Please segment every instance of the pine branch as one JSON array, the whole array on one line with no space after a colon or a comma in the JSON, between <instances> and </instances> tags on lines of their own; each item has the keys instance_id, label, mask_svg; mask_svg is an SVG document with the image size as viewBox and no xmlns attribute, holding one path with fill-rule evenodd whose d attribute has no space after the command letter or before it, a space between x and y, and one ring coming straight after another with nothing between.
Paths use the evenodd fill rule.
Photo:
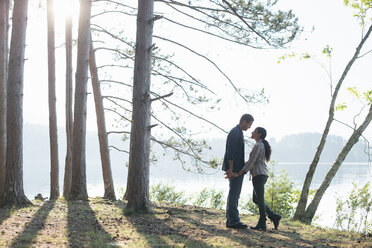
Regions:
<instances>
[{"instance_id":1,"label":"pine branch","mask_svg":"<svg viewBox=\"0 0 372 248\"><path fill-rule=\"evenodd\" d=\"M240 92L239 90L228 76L221 70L217 64L204 55L203 55L184 45L172 40L158 36L155 35L152 37L156 38L172 43L185 49L202 58L206 60L214 66L229 82L235 91L244 101L244 102L248 103L248 102Z\"/></svg>"},{"instance_id":2,"label":"pine branch","mask_svg":"<svg viewBox=\"0 0 372 248\"><path fill-rule=\"evenodd\" d=\"M131 132L125 131L110 131L106 133L108 134L106 135L113 134L131 134Z\"/></svg>"},{"instance_id":3,"label":"pine branch","mask_svg":"<svg viewBox=\"0 0 372 248\"><path fill-rule=\"evenodd\" d=\"M243 17L237 13L237 11L233 8L231 4L225 0L222 0L222 2L224 2L241 21L253 32L262 39L269 45L271 46L271 43L263 36L250 26Z\"/></svg>"},{"instance_id":4,"label":"pine branch","mask_svg":"<svg viewBox=\"0 0 372 248\"><path fill-rule=\"evenodd\" d=\"M128 151L117 148L116 146L110 145L109 148L112 148L120 152L123 152L129 154L129 152Z\"/></svg>"},{"instance_id":5,"label":"pine branch","mask_svg":"<svg viewBox=\"0 0 372 248\"><path fill-rule=\"evenodd\" d=\"M112 11L105 10L105 11L91 16L91 19L102 15L116 13L122 14L130 16L138 16L134 13L128 13L124 11L116 10L110 10Z\"/></svg>"}]
</instances>

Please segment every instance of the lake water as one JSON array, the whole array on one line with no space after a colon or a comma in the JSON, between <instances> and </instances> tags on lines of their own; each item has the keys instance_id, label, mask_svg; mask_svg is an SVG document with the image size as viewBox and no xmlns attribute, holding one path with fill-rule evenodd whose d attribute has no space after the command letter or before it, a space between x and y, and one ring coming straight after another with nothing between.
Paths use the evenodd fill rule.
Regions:
<instances>
[{"instance_id":1,"label":"lake water","mask_svg":"<svg viewBox=\"0 0 372 248\"><path fill-rule=\"evenodd\" d=\"M200 192L204 188L211 188L224 191L226 199L226 193L228 189L228 182L224 177L224 172L219 169L208 175L191 173L184 170L178 165L169 161L159 161L157 165L152 165L150 169L150 184L164 183L175 186L177 191L185 191L186 194L192 194ZM332 227L334 223L335 219L336 197L345 197L353 188L353 182L357 183L359 186L363 186L368 182L372 181L372 166L365 163L345 163L340 168L323 198L316 214L319 218L316 220L315 224L326 227ZM87 170L88 192L91 197L103 195L103 187L102 176L99 163L95 161L91 162L87 166ZM291 179L300 190L308 169L309 163L280 163L275 166L275 172L278 173L282 170L285 169ZM27 166L25 169L25 193L31 200L38 193L42 193L45 197L49 195L49 176L47 173L45 176L39 175L37 182L27 177ZM118 196L120 189L126 188L127 168L123 165L113 164L112 167L116 192ZM311 188L316 189L321 183L326 173L332 164L318 164ZM249 177L245 177L241 195L241 199L248 200L252 193L252 185L248 178ZM62 168L61 169L61 175L63 175ZM63 184L61 179L61 189Z\"/></svg>"}]
</instances>

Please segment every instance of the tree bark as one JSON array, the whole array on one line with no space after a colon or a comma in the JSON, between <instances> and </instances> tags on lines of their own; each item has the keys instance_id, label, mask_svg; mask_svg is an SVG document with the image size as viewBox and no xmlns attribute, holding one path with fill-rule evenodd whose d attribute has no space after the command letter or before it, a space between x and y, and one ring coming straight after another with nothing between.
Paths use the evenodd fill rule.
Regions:
<instances>
[{"instance_id":1,"label":"tree bark","mask_svg":"<svg viewBox=\"0 0 372 248\"><path fill-rule=\"evenodd\" d=\"M312 220L313 219L320 202L325 192L329 186L332 180L339 169L342 163L353 146L358 142L359 138L363 133L370 123L372 119L372 103L370 106L369 112L365 119L358 129L354 130L348 141L344 147L329 171L315 195L314 198L306 210L303 220L306 224L311 224Z\"/></svg>"},{"instance_id":2,"label":"tree bark","mask_svg":"<svg viewBox=\"0 0 372 248\"><path fill-rule=\"evenodd\" d=\"M305 210L307 205L308 195L311 183L322 152L329 132L330 127L334 119L334 112L335 104L339 91L344 80L351 68L355 61L358 57L362 48L366 41L369 37L372 31L372 24L368 30L366 34L361 41L358 46L352 58L347 65L336 86L332 97L329 109L329 116L324 130L319 144L315 155L307 173L304 184L302 189L301 194L293 219L307 222L305 215Z\"/></svg>"},{"instance_id":3,"label":"tree bark","mask_svg":"<svg viewBox=\"0 0 372 248\"><path fill-rule=\"evenodd\" d=\"M72 99L73 95L72 76L72 15L66 16L65 29L66 56L66 102L65 106L66 122L66 147L65 170L64 179L63 196L68 197L71 188L72 172L72 140L73 120Z\"/></svg>"},{"instance_id":4,"label":"tree bark","mask_svg":"<svg viewBox=\"0 0 372 248\"><path fill-rule=\"evenodd\" d=\"M100 149L101 160L103 177L104 183L104 198L112 200L116 199L113 181L111 169L110 155L108 145L108 140L105 122L105 116L102 96L98 77L98 73L93 44L92 40L90 43L90 67L91 79L93 90L96 112L98 133Z\"/></svg>"},{"instance_id":5,"label":"tree bark","mask_svg":"<svg viewBox=\"0 0 372 248\"><path fill-rule=\"evenodd\" d=\"M136 46L134 72L133 93L133 104L130 146L129 164L126 196L128 200L127 208L132 209L137 212L146 212L150 211L149 193L149 168L150 138L151 134L150 123L151 105L150 92L151 70L152 47L153 17L154 0L139 0L138 3L137 26Z\"/></svg>"},{"instance_id":6,"label":"tree bark","mask_svg":"<svg viewBox=\"0 0 372 248\"><path fill-rule=\"evenodd\" d=\"M86 180L86 156L85 152L86 146L86 116L88 69L89 59L90 37L90 26L91 4L91 0L80 0L80 15L79 20L78 41L77 62L75 82L75 100L74 115L72 157L72 182L69 197L71 199L84 199L88 198Z\"/></svg>"},{"instance_id":7,"label":"tree bark","mask_svg":"<svg viewBox=\"0 0 372 248\"><path fill-rule=\"evenodd\" d=\"M51 181L50 188L50 199L53 200L59 198L59 172L58 149L57 119L56 112L56 103L55 80L55 35L53 7L54 5L54 0L47 0L47 9L48 43L48 76L49 110L49 126L50 148L51 170L50 177Z\"/></svg>"},{"instance_id":8,"label":"tree bark","mask_svg":"<svg viewBox=\"0 0 372 248\"><path fill-rule=\"evenodd\" d=\"M9 0L0 0L0 204L4 196L5 178L6 149L6 90L8 54L8 22Z\"/></svg>"},{"instance_id":9,"label":"tree bark","mask_svg":"<svg viewBox=\"0 0 372 248\"><path fill-rule=\"evenodd\" d=\"M25 44L27 20L28 0L19 0L14 2L12 21L13 19L10 48L8 72L7 89L7 140L5 178L5 189L4 204L19 205L29 204L30 202L24 194L23 183L23 86L24 66Z\"/></svg>"}]
</instances>

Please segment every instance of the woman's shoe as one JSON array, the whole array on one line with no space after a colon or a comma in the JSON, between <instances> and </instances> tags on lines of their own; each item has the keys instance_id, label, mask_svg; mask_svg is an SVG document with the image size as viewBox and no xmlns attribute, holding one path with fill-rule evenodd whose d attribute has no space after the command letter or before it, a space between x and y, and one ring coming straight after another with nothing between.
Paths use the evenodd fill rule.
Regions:
<instances>
[{"instance_id":1,"label":"woman's shoe","mask_svg":"<svg viewBox=\"0 0 372 248\"><path fill-rule=\"evenodd\" d=\"M266 229L266 221L262 221L260 220L257 225L253 227L252 225L251 229L254 230L258 230L265 231Z\"/></svg>"},{"instance_id":2,"label":"woman's shoe","mask_svg":"<svg viewBox=\"0 0 372 248\"><path fill-rule=\"evenodd\" d=\"M281 218L281 217L280 215L276 215L272 218L271 219L272 223L273 221L274 227L276 230L278 229Z\"/></svg>"},{"instance_id":3,"label":"woman's shoe","mask_svg":"<svg viewBox=\"0 0 372 248\"><path fill-rule=\"evenodd\" d=\"M253 230L255 230L266 231L266 227L264 226L257 226L259 225L253 227L252 225L251 228Z\"/></svg>"}]
</instances>

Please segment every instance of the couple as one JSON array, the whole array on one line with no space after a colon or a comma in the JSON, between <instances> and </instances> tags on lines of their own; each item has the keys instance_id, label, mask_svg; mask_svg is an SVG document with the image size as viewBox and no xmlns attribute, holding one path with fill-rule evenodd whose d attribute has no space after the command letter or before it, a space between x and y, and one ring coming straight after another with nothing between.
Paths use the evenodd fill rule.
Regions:
<instances>
[{"instance_id":1,"label":"couple","mask_svg":"<svg viewBox=\"0 0 372 248\"><path fill-rule=\"evenodd\" d=\"M222 170L226 171L225 178L229 178L229 192L227 200L226 213L226 227L238 229L246 229L247 225L240 222L238 207L238 202L240 195L244 176L249 170L252 177L253 187L253 202L258 205L260 217L257 225L250 228L256 230L266 230L266 212L268 217L274 224L275 229L278 228L281 216L275 213L265 204L264 195L264 186L268 178L268 173L265 162L270 160L271 150L269 143L265 140L266 134L266 130L261 127L257 127L252 133L251 138L255 140L256 142L250 153L249 159L245 164L244 159L244 142L243 131L247 131L251 127L254 120L253 116L249 114L244 114L241 118L239 124L229 132L226 143L226 148Z\"/></svg>"}]
</instances>

